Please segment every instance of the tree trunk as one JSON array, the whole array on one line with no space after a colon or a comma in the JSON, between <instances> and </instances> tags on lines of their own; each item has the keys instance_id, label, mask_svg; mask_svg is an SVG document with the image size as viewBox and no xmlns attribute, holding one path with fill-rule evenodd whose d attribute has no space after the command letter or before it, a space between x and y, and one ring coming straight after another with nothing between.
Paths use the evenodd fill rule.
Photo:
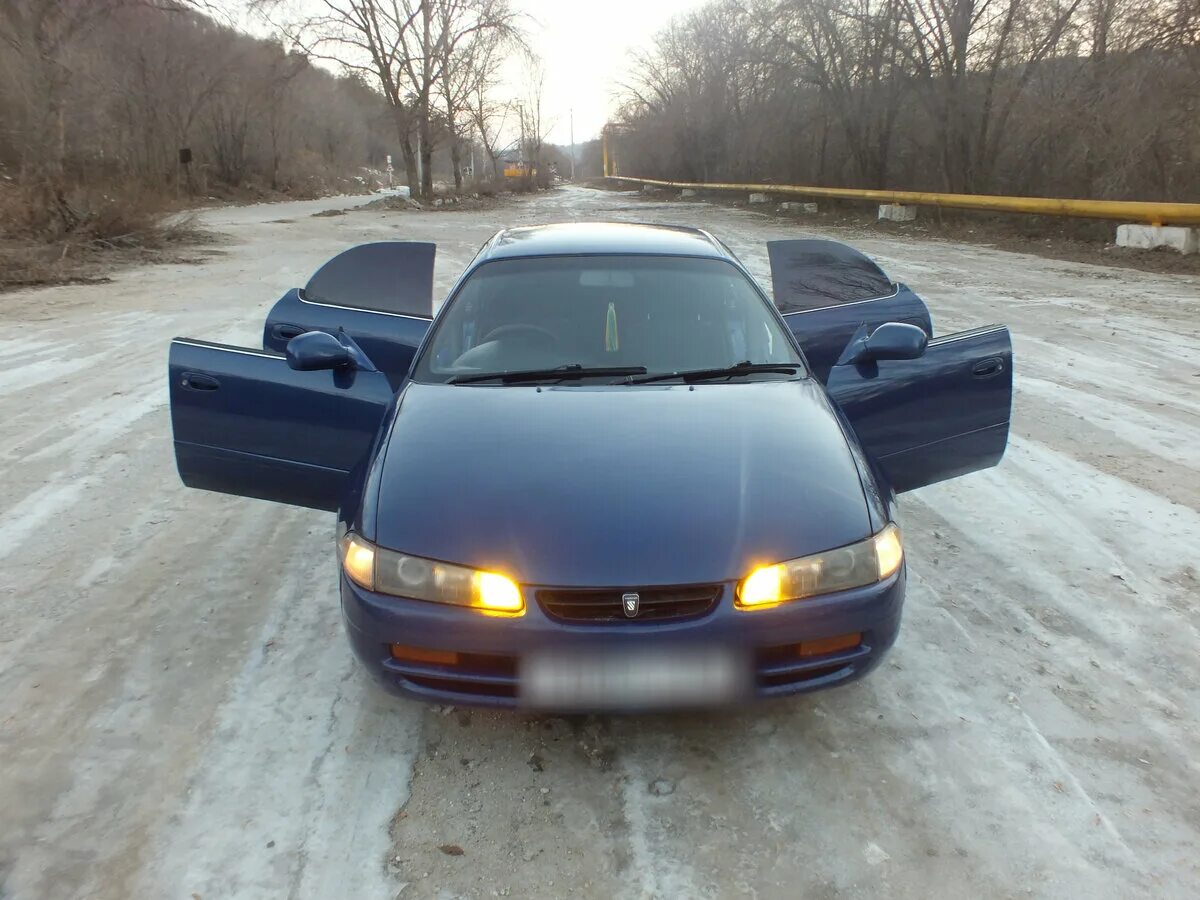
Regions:
<instances>
[{"instance_id":1,"label":"tree trunk","mask_svg":"<svg viewBox=\"0 0 1200 900\"><path fill-rule=\"evenodd\" d=\"M410 140L406 134L400 142L405 169L406 184L408 185L411 197L416 198L420 196L420 186L418 176L416 154Z\"/></svg>"},{"instance_id":2,"label":"tree trunk","mask_svg":"<svg viewBox=\"0 0 1200 900\"><path fill-rule=\"evenodd\" d=\"M393 118L404 163L406 181L411 197L416 198L420 193L417 174L416 157L410 137L409 120L403 109L393 105Z\"/></svg>"},{"instance_id":3,"label":"tree trunk","mask_svg":"<svg viewBox=\"0 0 1200 900\"><path fill-rule=\"evenodd\" d=\"M452 135L450 149L452 165L454 172L454 180L456 192L461 192L462 188L462 156L461 143L457 136Z\"/></svg>"},{"instance_id":4,"label":"tree trunk","mask_svg":"<svg viewBox=\"0 0 1200 900\"><path fill-rule=\"evenodd\" d=\"M423 199L433 198L433 182L432 163L433 151L432 130L430 126L427 103L421 111L418 126L420 131L421 183L421 195Z\"/></svg>"}]
</instances>

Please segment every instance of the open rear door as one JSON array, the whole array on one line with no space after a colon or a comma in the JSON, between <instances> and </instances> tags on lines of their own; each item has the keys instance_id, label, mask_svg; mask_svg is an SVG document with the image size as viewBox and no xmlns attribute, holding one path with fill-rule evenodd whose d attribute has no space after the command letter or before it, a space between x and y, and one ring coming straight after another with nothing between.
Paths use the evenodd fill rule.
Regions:
<instances>
[{"instance_id":1,"label":"open rear door","mask_svg":"<svg viewBox=\"0 0 1200 900\"><path fill-rule=\"evenodd\" d=\"M775 303L798 340L816 376L823 381L856 331L865 324L869 328L891 321L915 324L932 336L932 324L929 312L923 301L906 286L895 283L871 260L859 251L840 242L820 239L769 241L768 247Z\"/></svg>"},{"instance_id":2,"label":"open rear door","mask_svg":"<svg viewBox=\"0 0 1200 900\"><path fill-rule=\"evenodd\" d=\"M186 486L326 510L337 510L345 494L347 475L367 457L394 394L383 372L345 369L310 371L291 370L284 357L266 352L178 338L171 343L169 366L171 414L178 471Z\"/></svg>"},{"instance_id":3,"label":"open rear door","mask_svg":"<svg viewBox=\"0 0 1200 900\"><path fill-rule=\"evenodd\" d=\"M837 363L828 375L827 388L855 430L860 442L897 493L993 466L1002 458L1008 438L1012 391L1012 356L1010 334L1004 326L991 326L930 340L923 355L915 359Z\"/></svg>"},{"instance_id":4,"label":"open rear door","mask_svg":"<svg viewBox=\"0 0 1200 900\"><path fill-rule=\"evenodd\" d=\"M406 376L416 350L429 327L432 317L435 244L425 242L387 241L354 246L329 260L315 273L304 288L291 290L274 305L264 325L263 349L282 353L291 338L307 331L319 330L334 333L340 328L352 337L396 389Z\"/></svg>"}]
</instances>

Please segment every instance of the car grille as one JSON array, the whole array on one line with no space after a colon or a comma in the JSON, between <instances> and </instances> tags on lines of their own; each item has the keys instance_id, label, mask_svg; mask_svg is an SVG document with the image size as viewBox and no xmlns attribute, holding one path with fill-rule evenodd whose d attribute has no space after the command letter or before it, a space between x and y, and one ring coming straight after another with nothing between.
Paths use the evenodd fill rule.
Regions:
<instances>
[{"instance_id":1,"label":"car grille","mask_svg":"<svg viewBox=\"0 0 1200 900\"><path fill-rule=\"evenodd\" d=\"M565 622L590 624L623 623L635 624L694 618L710 612L715 606L721 591L720 584L642 588L568 589L544 589L537 591L538 602L547 615L554 619ZM640 595L639 610L635 617L626 617L623 608L622 596L635 590Z\"/></svg>"}]
</instances>

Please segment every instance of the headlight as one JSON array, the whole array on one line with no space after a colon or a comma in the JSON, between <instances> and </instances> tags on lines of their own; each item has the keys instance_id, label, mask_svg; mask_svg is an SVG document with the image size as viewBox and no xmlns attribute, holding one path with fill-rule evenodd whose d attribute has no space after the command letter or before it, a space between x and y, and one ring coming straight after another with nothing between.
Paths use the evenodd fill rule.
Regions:
<instances>
[{"instance_id":1,"label":"headlight","mask_svg":"<svg viewBox=\"0 0 1200 900\"><path fill-rule=\"evenodd\" d=\"M736 606L746 609L770 608L780 603L877 583L890 576L898 570L903 560L901 535L897 525L889 524L877 534L861 542L810 556L756 568L738 585Z\"/></svg>"},{"instance_id":2,"label":"headlight","mask_svg":"<svg viewBox=\"0 0 1200 900\"><path fill-rule=\"evenodd\" d=\"M518 615L524 612L524 602L519 588L508 576L408 555L374 546L355 534L347 533L341 540L342 563L346 575L357 584L369 590L402 597L474 608L493 613Z\"/></svg>"}]
</instances>

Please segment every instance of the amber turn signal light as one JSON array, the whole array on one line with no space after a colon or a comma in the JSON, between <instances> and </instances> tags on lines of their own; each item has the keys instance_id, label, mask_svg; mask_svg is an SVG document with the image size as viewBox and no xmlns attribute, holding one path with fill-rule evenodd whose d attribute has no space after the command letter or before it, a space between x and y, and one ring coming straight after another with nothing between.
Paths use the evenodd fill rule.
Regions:
<instances>
[{"instance_id":1,"label":"amber turn signal light","mask_svg":"<svg viewBox=\"0 0 1200 900\"><path fill-rule=\"evenodd\" d=\"M392 644L390 648L391 656L398 661L441 664L448 665L456 665L460 659L457 652L414 647L396 644Z\"/></svg>"},{"instance_id":2,"label":"amber turn signal light","mask_svg":"<svg viewBox=\"0 0 1200 900\"><path fill-rule=\"evenodd\" d=\"M843 635L803 642L797 645L798 655L805 657L818 656L855 648L861 644L861 633L852 633Z\"/></svg>"}]
</instances>

